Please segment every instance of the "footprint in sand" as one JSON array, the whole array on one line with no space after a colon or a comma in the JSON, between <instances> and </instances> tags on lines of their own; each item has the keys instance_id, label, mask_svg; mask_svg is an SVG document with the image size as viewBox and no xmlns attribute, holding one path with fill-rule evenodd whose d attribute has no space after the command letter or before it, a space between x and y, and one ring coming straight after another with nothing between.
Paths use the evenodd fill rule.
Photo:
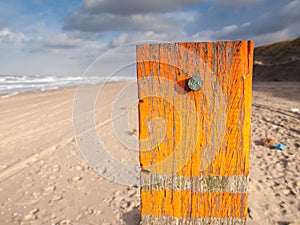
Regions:
<instances>
[{"instance_id":1,"label":"footprint in sand","mask_svg":"<svg viewBox=\"0 0 300 225\"><path fill-rule=\"evenodd\" d=\"M50 206L51 205L55 204L63 199L63 196L59 195L54 195L50 201L49 202Z\"/></svg>"},{"instance_id":2,"label":"footprint in sand","mask_svg":"<svg viewBox=\"0 0 300 225\"><path fill-rule=\"evenodd\" d=\"M39 211L39 209L37 208L32 210L24 217L24 220L30 221L35 220L38 218L37 214Z\"/></svg>"},{"instance_id":3,"label":"footprint in sand","mask_svg":"<svg viewBox=\"0 0 300 225\"><path fill-rule=\"evenodd\" d=\"M52 193L56 190L56 186L47 186L43 188L43 193L44 195L48 195Z\"/></svg>"}]
</instances>

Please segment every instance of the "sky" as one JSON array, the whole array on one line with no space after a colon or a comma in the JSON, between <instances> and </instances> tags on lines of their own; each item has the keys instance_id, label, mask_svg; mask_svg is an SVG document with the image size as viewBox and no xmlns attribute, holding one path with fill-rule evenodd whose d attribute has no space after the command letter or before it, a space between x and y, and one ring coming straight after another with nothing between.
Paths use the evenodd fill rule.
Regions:
<instances>
[{"instance_id":1,"label":"sky","mask_svg":"<svg viewBox=\"0 0 300 225\"><path fill-rule=\"evenodd\" d=\"M250 39L254 40L256 46L287 39L295 38L300 36L300 0L147 0L7 0L0 0L0 75L44 75L75 76L88 75L107 76L114 73L132 76L130 68L134 68L135 56L135 46L137 42L175 42Z\"/></svg>"}]
</instances>

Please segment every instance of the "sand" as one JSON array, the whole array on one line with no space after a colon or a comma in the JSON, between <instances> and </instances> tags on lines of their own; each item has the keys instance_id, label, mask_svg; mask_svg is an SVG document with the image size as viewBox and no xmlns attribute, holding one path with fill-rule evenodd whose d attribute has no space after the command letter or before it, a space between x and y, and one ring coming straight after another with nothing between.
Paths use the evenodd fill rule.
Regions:
<instances>
[{"instance_id":1,"label":"sand","mask_svg":"<svg viewBox=\"0 0 300 225\"><path fill-rule=\"evenodd\" d=\"M137 135L137 111L136 106L125 103L126 95L120 95L120 90L131 83L128 82L106 84L96 102L92 98L82 102L82 109L95 104L95 111L90 114L86 112L72 112L76 88L67 88L50 91L26 93L0 99L0 209L0 224L117 224L134 225L139 223L139 188L135 185L122 185L117 182L123 178L117 175L112 176L106 168L102 168L101 172L115 182L109 180L98 174L83 158L77 141L81 142L73 131L73 122L92 115L94 120L92 126L82 124L81 128L83 133L96 128L97 134L102 143L113 157L125 165L138 166L138 152L130 148L135 148ZM250 216L248 224L300 224L300 166L299 162L300 140L300 114L296 109L300 109L300 83L270 83L255 83L253 90L251 165L249 196ZM116 106L118 110L128 116L129 127L113 129L112 118L111 113L116 107L114 102L117 98L120 104ZM273 138L276 142L286 144L286 150L272 150L262 145L261 139L266 137ZM81 90L86 93L96 93L103 87L97 86L90 86ZM125 146L115 135L115 130L124 142L128 142ZM132 95L136 96L136 89L131 87ZM78 120L73 120L74 114Z\"/></svg>"}]
</instances>

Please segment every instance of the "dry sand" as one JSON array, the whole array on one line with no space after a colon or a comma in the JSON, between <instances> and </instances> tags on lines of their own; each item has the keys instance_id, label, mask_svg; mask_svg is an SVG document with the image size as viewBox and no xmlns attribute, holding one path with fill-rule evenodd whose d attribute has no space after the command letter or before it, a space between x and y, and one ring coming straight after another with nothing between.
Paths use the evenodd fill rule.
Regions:
<instances>
[{"instance_id":1,"label":"dry sand","mask_svg":"<svg viewBox=\"0 0 300 225\"><path fill-rule=\"evenodd\" d=\"M73 133L72 120L72 108L76 88L67 88L52 91L38 92L21 94L0 100L0 197L0 224L100 224L133 225L139 223L139 188L135 186L127 186L109 181L98 174L83 160ZM290 109L300 109L300 83L268 83L254 84L252 122L251 175L249 198L250 214L252 218L247 219L249 224L300 224L300 175L299 153L300 149L300 113ZM113 156L125 164L138 165L138 152L123 145L117 139L111 124L111 114L113 103L119 92L129 82L121 82L106 85L95 107L95 124L99 137ZM132 107L119 107L120 111L129 112L130 127L120 135L130 140L137 137L137 124L136 107ZM284 151L270 149L261 145L261 140L265 137L269 137L288 146ZM99 86L92 86L85 89L99 89ZM104 168L103 173L109 173ZM87 126L86 130L92 128Z\"/></svg>"}]
</instances>

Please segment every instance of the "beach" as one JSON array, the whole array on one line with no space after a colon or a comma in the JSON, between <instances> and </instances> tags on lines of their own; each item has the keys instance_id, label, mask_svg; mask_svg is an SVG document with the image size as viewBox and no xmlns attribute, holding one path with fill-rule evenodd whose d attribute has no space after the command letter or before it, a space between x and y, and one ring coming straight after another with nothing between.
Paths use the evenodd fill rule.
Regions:
<instances>
[{"instance_id":1,"label":"beach","mask_svg":"<svg viewBox=\"0 0 300 225\"><path fill-rule=\"evenodd\" d=\"M95 171L84 159L80 150L78 135L74 135L74 122L79 121L84 114L73 110L74 98L78 98L76 87L70 87L47 91L28 92L5 98L0 99L0 203L0 224L73 224L132 225L139 224L139 211L140 203L138 186L120 184L118 175L111 175L108 168L102 168L102 173L111 179L107 179ZM250 216L247 224L300 224L300 153L300 82L256 82L253 87L250 182L249 191L249 198ZM95 129L102 143L113 157L123 164L138 167L139 163L138 149L132 149L127 145L122 144L118 137L129 140L137 140L138 135L137 112L137 104L122 106L121 102L118 110L128 115L128 129L119 129L113 125L116 98L119 102L125 97L119 93L124 87L130 87L132 96L136 96L136 87L131 81L109 83L104 85L82 87L80 93L99 93L99 98L82 101L82 108L87 104L92 105L93 126L86 126L82 125L81 130ZM275 150L262 145L262 138L271 138L277 143L281 143L287 146L285 150Z\"/></svg>"}]
</instances>

